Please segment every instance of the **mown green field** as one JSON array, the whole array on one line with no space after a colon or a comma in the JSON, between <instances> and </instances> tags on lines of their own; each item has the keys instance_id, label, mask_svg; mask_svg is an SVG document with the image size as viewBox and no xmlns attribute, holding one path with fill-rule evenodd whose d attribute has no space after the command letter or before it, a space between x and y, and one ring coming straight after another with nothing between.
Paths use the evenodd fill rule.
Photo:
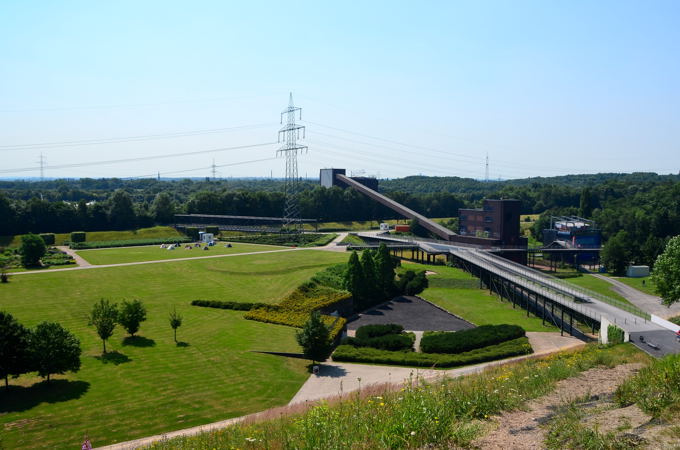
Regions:
<instances>
[{"instance_id":1,"label":"mown green field","mask_svg":"<svg viewBox=\"0 0 680 450\"><path fill-rule=\"evenodd\" d=\"M601 294L621 301L627 304L631 304L627 299L613 290L613 286L609 283L605 281L588 274L582 275L584 276L565 279L564 281L583 287Z\"/></svg>"},{"instance_id":2,"label":"mown green field","mask_svg":"<svg viewBox=\"0 0 680 450\"><path fill-rule=\"evenodd\" d=\"M8 284L0 284L0 310L9 312L25 325L34 326L42 320L57 321L77 335L83 345L82 368L80 372L56 377L51 386L37 383L39 378L24 376L11 382L13 386L9 393L0 388L0 441L3 448L77 448L86 432L98 446L242 415L287 403L307 377L306 361L253 353L258 350L277 351L299 351L292 328L244 320L239 312L189 306L192 299L276 302L313 274L328 265L347 260L347 254L310 250L290 252L50 273L15 275ZM148 321L143 323L137 345L124 345L124 331L118 328L106 348L113 352L108 359L101 360L101 342L86 321L93 303L103 297L115 300L139 298L148 306ZM167 316L173 307L185 318L177 336L186 346L175 346Z\"/></svg>"},{"instance_id":3,"label":"mown green field","mask_svg":"<svg viewBox=\"0 0 680 450\"><path fill-rule=\"evenodd\" d=\"M185 244L180 247L173 250L163 249L158 245L146 246L100 249L80 250L76 253L92 264L99 265L149 261L221 255L278 250L283 250L287 247L254 244L234 243L231 248L226 248L224 243L220 242L206 251L204 247L187 250L184 247L191 244Z\"/></svg>"},{"instance_id":4,"label":"mown green field","mask_svg":"<svg viewBox=\"0 0 680 450\"><path fill-rule=\"evenodd\" d=\"M657 296L659 295L656 291L656 286L651 277L632 278L624 277L611 277L629 286L639 290L649 295Z\"/></svg>"},{"instance_id":5,"label":"mown green field","mask_svg":"<svg viewBox=\"0 0 680 450\"><path fill-rule=\"evenodd\" d=\"M166 226L155 226L155 227L124 231L97 231L87 232L87 242L93 242L119 240L161 238L178 236L184 236L174 228ZM0 236L0 247L21 247L21 235L13 236ZM60 233L55 235L55 245L64 245L64 242L70 240L70 233Z\"/></svg>"},{"instance_id":6,"label":"mown green field","mask_svg":"<svg viewBox=\"0 0 680 450\"><path fill-rule=\"evenodd\" d=\"M521 326L527 331L558 331L554 326L543 325L541 320L532 316L527 318L526 311L518 307L514 310L511 303L500 299L494 295L490 295L488 290L479 289L479 280L459 269L445 266L428 266L417 264L409 263L402 265L406 268L431 270L437 274L428 276L429 286L420 296L465 319L477 325L492 324L513 324Z\"/></svg>"}]
</instances>

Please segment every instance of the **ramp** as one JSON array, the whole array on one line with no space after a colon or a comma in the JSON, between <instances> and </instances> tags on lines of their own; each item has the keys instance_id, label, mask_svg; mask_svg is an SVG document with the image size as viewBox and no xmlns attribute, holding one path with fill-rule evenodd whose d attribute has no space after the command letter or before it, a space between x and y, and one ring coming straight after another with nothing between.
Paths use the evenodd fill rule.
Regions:
<instances>
[{"instance_id":1,"label":"ramp","mask_svg":"<svg viewBox=\"0 0 680 450\"><path fill-rule=\"evenodd\" d=\"M456 233L441 225L389 198L345 175L336 173L336 179L362 193L372 199L384 205L405 217L417 220L419 224L429 231L445 240L449 241L454 236L458 236Z\"/></svg>"}]
</instances>

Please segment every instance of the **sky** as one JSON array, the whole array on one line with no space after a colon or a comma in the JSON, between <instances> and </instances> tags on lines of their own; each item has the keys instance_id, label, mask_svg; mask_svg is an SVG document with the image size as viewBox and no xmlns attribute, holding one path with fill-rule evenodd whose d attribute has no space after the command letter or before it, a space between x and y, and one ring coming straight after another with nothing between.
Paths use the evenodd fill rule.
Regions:
<instances>
[{"instance_id":1,"label":"sky","mask_svg":"<svg viewBox=\"0 0 680 450\"><path fill-rule=\"evenodd\" d=\"M301 106L307 152L298 155L299 176L315 178L322 167L346 168L349 173L394 178L411 175L456 176L484 179L487 155L491 180L601 172L680 172L680 1L420 1L269 2L203 1L34 1L3 0L0 4L0 177L39 177L42 154L45 177L208 177L281 177L285 174L285 158L277 156L280 116L292 92L296 106Z\"/></svg>"}]
</instances>

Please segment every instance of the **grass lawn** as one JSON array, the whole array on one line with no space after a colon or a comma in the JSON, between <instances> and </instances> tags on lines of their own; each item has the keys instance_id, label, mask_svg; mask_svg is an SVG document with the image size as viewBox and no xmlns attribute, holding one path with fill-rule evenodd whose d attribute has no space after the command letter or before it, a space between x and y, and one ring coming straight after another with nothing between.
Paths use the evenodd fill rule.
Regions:
<instances>
[{"instance_id":1,"label":"grass lawn","mask_svg":"<svg viewBox=\"0 0 680 450\"><path fill-rule=\"evenodd\" d=\"M609 283L605 281L588 274L584 274L583 276L570 278L562 280L583 287L601 294L621 301L627 304L632 305L627 299L613 290L613 286Z\"/></svg>"},{"instance_id":2,"label":"grass lawn","mask_svg":"<svg viewBox=\"0 0 680 450\"><path fill-rule=\"evenodd\" d=\"M611 277L629 286L639 290L649 295L656 296L660 295L655 291L655 285L651 277L632 278L624 277Z\"/></svg>"},{"instance_id":3,"label":"grass lawn","mask_svg":"<svg viewBox=\"0 0 680 450\"><path fill-rule=\"evenodd\" d=\"M428 276L429 286L420 296L465 319L477 325L492 324L513 324L521 326L527 331L557 331L555 327L542 324L542 320L533 316L526 318L526 311L518 307L514 309L509 301L502 300L494 295L490 295L488 290L479 289L479 280L459 269L445 266L430 266L408 263L404 263L403 267L420 270L424 269L433 271L437 274Z\"/></svg>"},{"instance_id":4,"label":"grass lawn","mask_svg":"<svg viewBox=\"0 0 680 450\"><path fill-rule=\"evenodd\" d=\"M293 328L243 320L241 312L192 307L188 303L194 299L216 299L275 303L314 273L329 265L347 260L347 254L309 250L290 252L132 266L14 276L8 284L0 285L0 310L10 312L22 323L31 327L43 320L56 321L77 335L83 348L81 372L56 377L51 386L46 386L36 377L23 376L12 381L9 394L0 389L0 439L2 448L77 448L87 432L95 447L242 415L288 402L307 377L306 361L256 353L252 350L298 351ZM139 298L146 304L148 314L139 334L143 337L132 345L124 345L124 331L118 327L106 347L113 352L107 360L101 360L101 343L92 327L87 327L87 316L93 303L103 297L115 300ZM175 306L184 319L177 336L187 346L175 346L167 314Z\"/></svg>"},{"instance_id":5,"label":"grass lawn","mask_svg":"<svg viewBox=\"0 0 680 450\"><path fill-rule=\"evenodd\" d=\"M184 236L174 228L166 226L154 226L156 227L125 231L92 231L86 233L88 242L135 239L156 238L172 237L177 236ZM0 236L0 247L21 247L21 235L13 236ZM64 245L64 242L70 240L70 233L60 233L55 235L55 245Z\"/></svg>"},{"instance_id":6,"label":"grass lawn","mask_svg":"<svg viewBox=\"0 0 680 450\"><path fill-rule=\"evenodd\" d=\"M92 264L98 265L148 261L207 256L216 255L220 255L277 250L285 249L287 247L238 243L234 243L231 248L224 247L224 243L220 242L206 251L202 248L195 248L186 251L183 247L173 250L161 249L159 245L131 247L82 250L77 251L77 254Z\"/></svg>"}]
</instances>

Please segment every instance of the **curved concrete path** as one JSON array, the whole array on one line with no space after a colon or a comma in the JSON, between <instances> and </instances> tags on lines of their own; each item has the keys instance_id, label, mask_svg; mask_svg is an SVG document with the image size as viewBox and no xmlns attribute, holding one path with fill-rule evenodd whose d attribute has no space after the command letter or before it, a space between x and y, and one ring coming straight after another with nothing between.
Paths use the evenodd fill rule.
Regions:
<instances>
[{"instance_id":1,"label":"curved concrete path","mask_svg":"<svg viewBox=\"0 0 680 450\"><path fill-rule=\"evenodd\" d=\"M548 333L526 332L534 350L534 354L516 357L448 370L417 369L391 366L374 366L358 364L332 363L323 363L319 375L312 375L287 406L208 424L102 447L106 450L130 450L148 446L155 442L185 436L191 436L206 432L219 430L244 421L261 417L277 417L289 411L290 405L298 405L328 397L335 397L370 386L388 383L400 385L415 377L421 379L434 379L442 377L458 377L482 372L489 368L513 363L530 358L535 358L562 351L576 348L586 345L581 340L566 336L561 336L557 333Z\"/></svg>"},{"instance_id":2,"label":"curved concrete path","mask_svg":"<svg viewBox=\"0 0 680 450\"><path fill-rule=\"evenodd\" d=\"M633 304L644 311L656 315L665 319L676 316L680 316L680 303L676 303L670 307L663 306L661 297L650 295L632 287L614 278L599 274L590 274L593 276L609 283L613 286L613 290L621 295Z\"/></svg>"},{"instance_id":3,"label":"curved concrete path","mask_svg":"<svg viewBox=\"0 0 680 450\"><path fill-rule=\"evenodd\" d=\"M515 357L499 361L494 361L458 368L445 370L421 369L404 367L347 363L327 362L320 366L320 371L318 375L312 375L293 398L289 404L301 403L344 394L355 391L373 385L389 383L403 384L414 378L429 379L444 377L458 377L481 372L491 367L512 363L525 359L539 357L552 353L584 346L584 342L569 336L562 336L557 332L526 332L527 336L534 350L534 354Z\"/></svg>"}]
</instances>

